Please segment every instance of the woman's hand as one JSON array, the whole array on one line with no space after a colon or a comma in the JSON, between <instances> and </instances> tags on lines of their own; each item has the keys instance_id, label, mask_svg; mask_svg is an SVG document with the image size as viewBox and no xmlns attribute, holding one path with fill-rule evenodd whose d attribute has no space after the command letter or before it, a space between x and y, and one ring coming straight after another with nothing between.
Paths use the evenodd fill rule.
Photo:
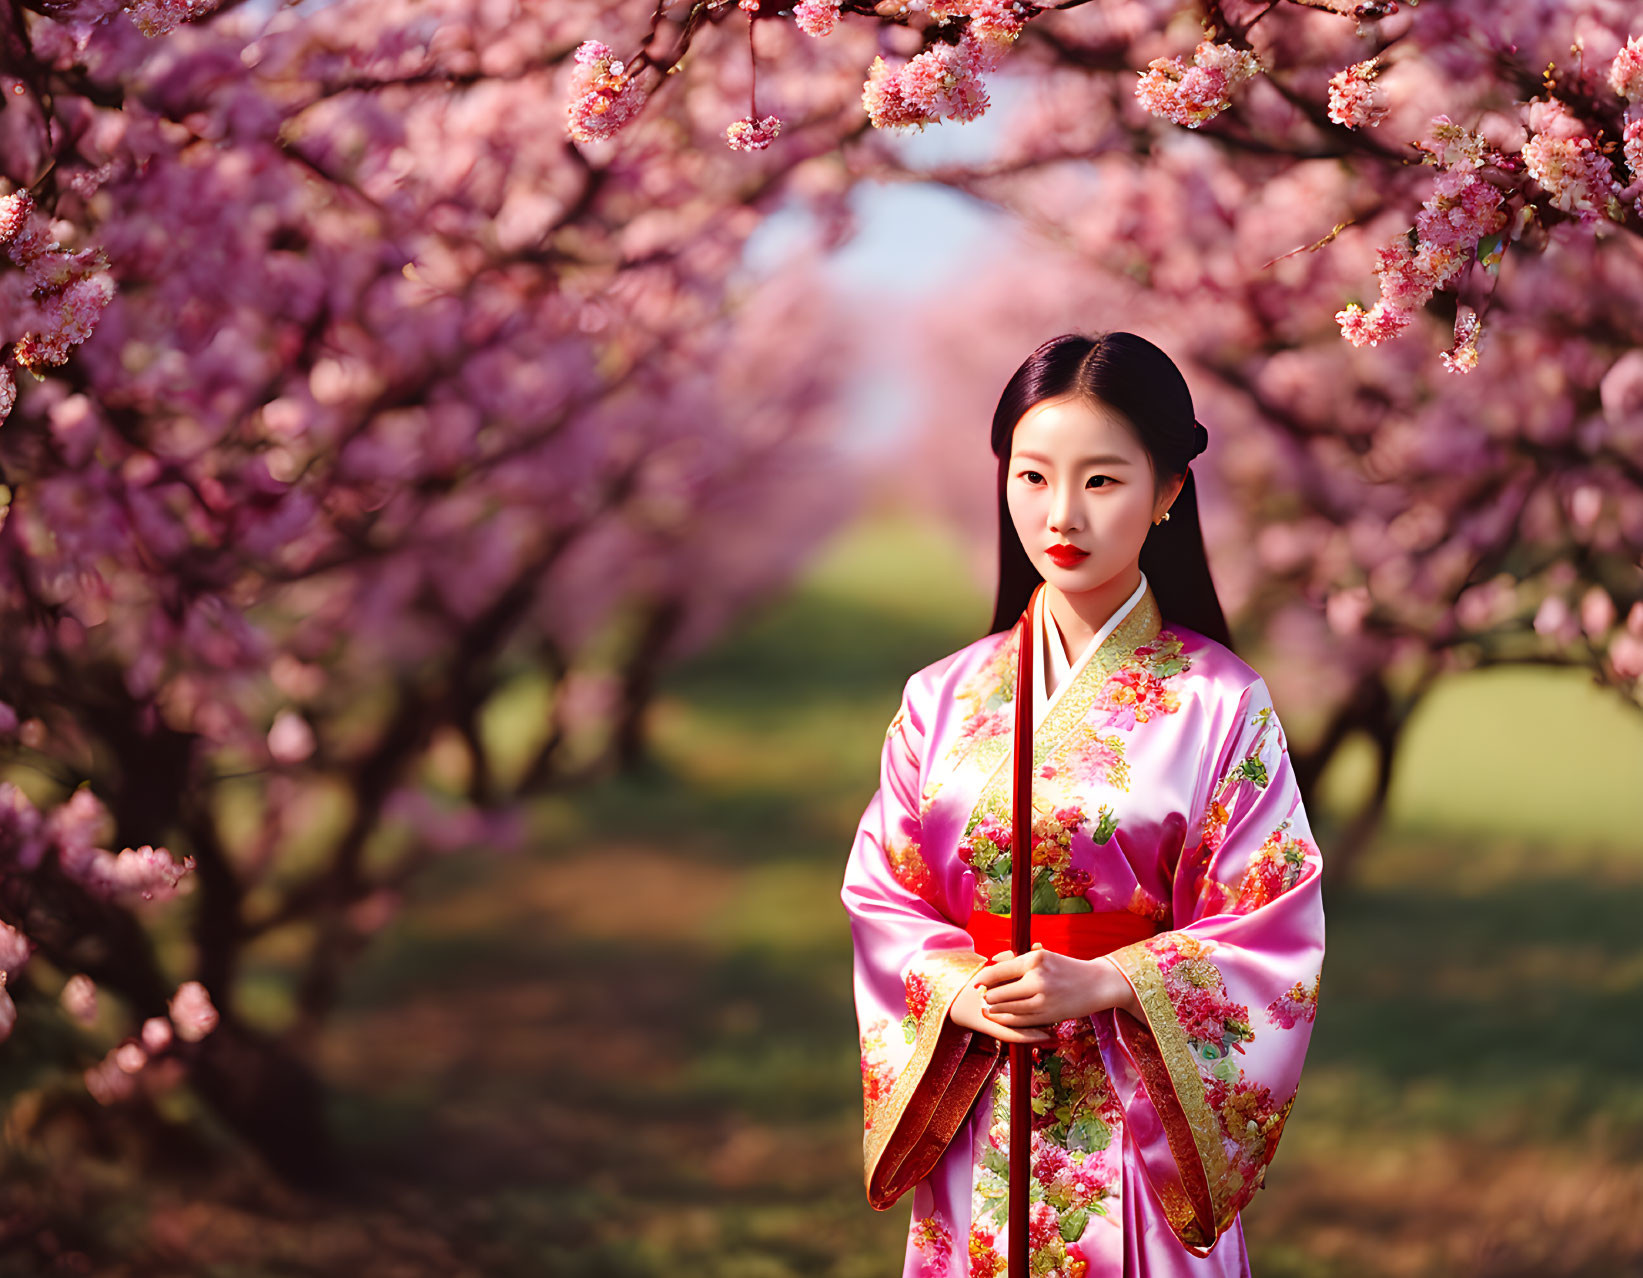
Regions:
<instances>
[{"instance_id":1,"label":"woman's hand","mask_svg":"<svg viewBox=\"0 0 1643 1278\"><path fill-rule=\"evenodd\" d=\"M956 996L949 1010L949 1018L962 1027L990 1035L1007 1043L1014 1042L1037 1044L1054 1042L1054 1035L1044 1030L1035 1028L1010 1028L988 1017L982 1010L981 992L982 986L971 982Z\"/></svg>"},{"instance_id":2,"label":"woman's hand","mask_svg":"<svg viewBox=\"0 0 1643 1278\"><path fill-rule=\"evenodd\" d=\"M1087 1016L1109 1008L1123 1008L1139 1019L1145 1019L1130 983L1113 963L1105 957L1083 960L1046 949L1036 941L1030 951L1019 956L1009 949L999 953L977 975L983 1020L996 1027L1020 1030Z\"/></svg>"}]
</instances>

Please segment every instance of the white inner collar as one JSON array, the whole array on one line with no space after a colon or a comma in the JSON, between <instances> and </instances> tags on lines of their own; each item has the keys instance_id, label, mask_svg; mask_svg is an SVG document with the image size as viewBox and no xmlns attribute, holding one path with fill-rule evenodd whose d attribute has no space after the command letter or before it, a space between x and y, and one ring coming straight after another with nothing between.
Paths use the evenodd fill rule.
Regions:
<instances>
[{"instance_id":1,"label":"white inner collar","mask_svg":"<svg viewBox=\"0 0 1643 1278\"><path fill-rule=\"evenodd\" d=\"M1144 571L1136 588L1128 598L1094 634L1075 660L1069 660L1061 635L1061 631L1045 601L1047 590L1041 590L1035 606L1037 615L1033 623L1034 665L1038 673L1034 680L1034 722L1036 727L1101 644L1124 619L1146 591L1147 581Z\"/></svg>"}]
</instances>

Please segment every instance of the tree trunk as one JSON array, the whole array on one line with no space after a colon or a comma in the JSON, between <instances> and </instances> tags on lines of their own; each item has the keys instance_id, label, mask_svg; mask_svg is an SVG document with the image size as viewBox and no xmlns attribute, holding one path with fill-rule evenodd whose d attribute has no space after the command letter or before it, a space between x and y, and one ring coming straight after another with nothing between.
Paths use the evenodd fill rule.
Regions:
<instances>
[{"instance_id":1,"label":"tree trunk","mask_svg":"<svg viewBox=\"0 0 1643 1278\"><path fill-rule=\"evenodd\" d=\"M326 1111L326 1090L316 1073L277 1039L225 1017L200 1043L192 1074L193 1087L227 1125L258 1153L282 1181L305 1190L332 1188L340 1183L343 1172Z\"/></svg>"}]
</instances>

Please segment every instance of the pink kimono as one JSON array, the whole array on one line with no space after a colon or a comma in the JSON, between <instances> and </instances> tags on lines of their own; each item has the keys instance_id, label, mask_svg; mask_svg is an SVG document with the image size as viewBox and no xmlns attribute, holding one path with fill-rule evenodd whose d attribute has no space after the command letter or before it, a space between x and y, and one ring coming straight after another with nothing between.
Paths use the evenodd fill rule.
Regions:
<instances>
[{"instance_id":1,"label":"pink kimono","mask_svg":"<svg viewBox=\"0 0 1643 1278\"><path fill-rule=\"evenodd\" d=\"M1320 862L1267 686L1254 669L1214 639L1163 621L1146 580L1038 708L1034 733L1033 914L1127 911L1142 938L1109 954L1133 987L1146 1021L1113 1009L1051 1026L1057 1043L1034 1065L1030 1269L1035 1278L1159 1278L1250 1273L1239 1212L1260 1186L1294 1100L1315 1014L1324 947ZM1010 906L1010 755L1018 626L983 638L912 675L886 734L879 790L867 807L850 853L841 893L854 939L854 990L862 1053L865 1181L871 1206L884 1211L913 1189L904 1278L1000 1278L1007 1271L1009 1055L993 1037L965 1030L947 1017L955 996L986 962L967 929L972 909L1005 915Z\"/></svg>"}]
</instances>

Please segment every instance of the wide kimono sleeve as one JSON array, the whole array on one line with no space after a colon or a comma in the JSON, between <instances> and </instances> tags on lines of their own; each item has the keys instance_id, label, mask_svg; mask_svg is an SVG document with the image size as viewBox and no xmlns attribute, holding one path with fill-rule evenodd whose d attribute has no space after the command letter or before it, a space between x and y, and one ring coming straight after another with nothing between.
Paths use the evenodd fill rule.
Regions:
<instances>
[{"instance_id":1,"label":"wide kimono sleeve","mask_svg":"<svg viewBox=\"0 0 1643 1278\"><path fill-rule=\"evenodd\" d=\"M1171 928L1108 955L1134 988L1146 1019L1116 1010L1113 1029L1135 1087L1127 1102L1143 1170L1178 1238L1193 1255L1206 1255L1260 1186L1294 1101L1315 1015L1324 949L1320 851L1312 836L1283 734L1264 680L1258 678L1238 695L1237 716L1206 751L1195 791L1205 799L1173 874Z\"/></svg>"},{"instance_id":2,"label":"wide kimono sleeve","mask_svg":"<svg viewBox=\"0 0 1643 1278\"><path fill-rule=\"evenodd\" d=\"M861 1048L865 1185L870 1206L883 1211L931 1171L970 1112L1000 1055L999 1039L963 1028L949 1019L949 1009L966 982L986 964L967 931L939 907L938 877L927 862L920 831L921 775L925 723L917 674L908 683L884 740L879 787L862 816L847 862L841 894L849 919L854 948L853 987Z\"/></svg>"}]
</instances>

